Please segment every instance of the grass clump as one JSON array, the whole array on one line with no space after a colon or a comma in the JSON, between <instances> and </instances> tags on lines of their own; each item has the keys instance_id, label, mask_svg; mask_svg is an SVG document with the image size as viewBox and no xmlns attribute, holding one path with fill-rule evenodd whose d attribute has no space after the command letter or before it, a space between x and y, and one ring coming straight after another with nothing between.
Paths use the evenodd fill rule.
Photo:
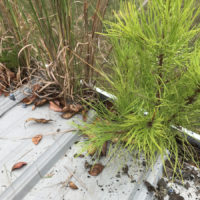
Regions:
<instances>
[{"instance_id":1,"label":"grass clump","mask_svg":"<svg viewBox=\"0 0 200 200\"><path fill-rule=\"evenodd\" d=\"M0 2L0 24L1 28L0 35L1 33L0 40L0 62L13 71L16 72L21 68L26 68L27 72L30 67L30 55L29 48L23 48L28 45L27 38L28 32L29 32L24 25L24 22L19 9L16 3L16 1L4 0Z\"/></svg>"},{"instance_id":2,"label":"grass clump","mask_svg":"<svg viewBox=\"0 0 200 200\"><path fill-rule=\"evenodd\" d=\"M161 0L157 1L149 1L145 7L139 6L134 1L122 3L120 11L115 13L116 22L105 21L107 34L113 46L113 51L114 63L111 69L112 73L107 75L111 89L105 89L117 97L113 102L113 107L109 108L100 103L94 107L98 114L98 120L91 124L86 124L81 133L88 135L90 139L86 143L86 145L92 145L97 148L100 152L104 143L108 141L112 141L116 143L119 148L125 148L129 153L134 151L144 155L148 164L153 165L158 155L161 155L163 162L166 155L170 159L166 150L168 150L170 154L174 159L174 173L180 167L178 141L182 144L184 151L184 156L193 159L193 151L186 137L188 136L175 130L170 126L183 126L191 129L199 125L200 113L200 50L199 37L200 27L196 20L200 12L200 7L196 7L197 0Z\"/></svg>"},{"instance_id":3,"label":"grass clump","mask_svg":"<svg viewBox=\"0 0 200 200\"><path fill-rule=\"evenodd\" d=\"M25 75L37 79L45 89L38 94L41 98L56 99L64 99L67 103L80 101L81 98L87 98L86 85L92 84L101 70L96 67L97 63L102 63L102 58L97 54L100 48L101 42L97 33L102 31L102 20L105 15L109 0L86 0L82 1L68 0L40 0L4 0L0 2L0 24L1 28L0 51L0 62L19 74L20 72L19 68L24 67L29 73Z\"/></svg>"}]
</instances>

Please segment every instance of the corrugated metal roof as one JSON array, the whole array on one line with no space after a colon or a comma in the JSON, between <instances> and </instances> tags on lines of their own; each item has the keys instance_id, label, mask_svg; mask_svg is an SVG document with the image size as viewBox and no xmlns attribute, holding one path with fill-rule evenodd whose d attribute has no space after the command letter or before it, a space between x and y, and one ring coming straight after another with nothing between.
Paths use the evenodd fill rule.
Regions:
<instances>
[{"instance_id":1,"label":"corrugated metal roof","mask_svg":"<svg viewBox=\"0 0 200 200\"><path fill-rule=\"evenodd\" d=\"M151 195L147 193L147 190L143 183L143 178L153 184L156 184L157 180L162 174L162 165L159 158L155 166L155 170L146 172L144 167L140 167L134 166L131 157L127 158L130 166L129 175L132 176L132 183L128 175L121 175L121 178L116 177L116 173L121 163L121 159L117 158L107 166L99 176L88 178L88 172L84 167L85 160L90 161L90 158L74 158L74 153L78 151L78 147L72 143L79 138L75 133L59 134L58 129L60 132L73 129L72 120L79 124L82 118L79 114L69 120L65 120L60 117L60 113L55 112L49 109L47 105L32 111L31 106L24 108L20 102L24 97L22 90L15 93L16 100L14 101L4 97L0 97L0 187L0 200L19 200L24 199L28 200L35 199L92 199L117 199L134 199L136 200L151 199ZM72 178L81 189L73 191L66 187L61 187L63 181L66 181L71 171L75 171ZM53 121L47 124L39 124L32 122L24 123L29 117L52 119ZM44 137L38 145L34 145L31 138L39 134L49 134L54 133ZM11 169L14 164L21 161L29 163L26 166L18 170L11 172ZM91 120L95 112L91 111L89 115ZM50 172L52 178L46 178ZM100 161L106 163L106 158ZM68 149L72 146L71 150Z\"/></svg>"}]
</instances>

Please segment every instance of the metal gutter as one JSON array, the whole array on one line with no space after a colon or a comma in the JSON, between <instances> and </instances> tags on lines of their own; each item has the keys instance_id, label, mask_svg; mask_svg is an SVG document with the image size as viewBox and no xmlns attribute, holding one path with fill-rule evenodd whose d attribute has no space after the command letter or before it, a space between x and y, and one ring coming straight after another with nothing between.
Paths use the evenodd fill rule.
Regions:
<instances>
[{"instance_id":1,"label":"metal gutter","mask_svg":"<svg viewBox=\"0 0 200 200\"><path fill-rule=\"evenodd\" d=\"M78 133L78 129L75 133L73 132L65 134L64 134L57 139L54 143L54 144L50 146L47 151L40 156L32 165L25 170L23 174L14 181L0 196L0 200L16 200L23 199L32 188L41 178L45 176L45 175L48 171L60 158L73 144L79 138ZM90 111L88 121L88 123L92 121L92 120L96 114L94 111Z\"/></svg>"},{"instance_id":2,"label":"metal gutter","mask_svg":"<svg viewBox=\"0 0 200 200\"><path fill-rule=\"evenodd\" d=\"M0 200L18 200L23 199L32 188L41 178L45 176L45 175L48 171L59 159L69 148L73 143L74 141L78 139L78 134L68 133L69 134L64 134L41 156L19 177L16 181L12 183L8 189L0 196Z\"/></svg>"}]
</instances>

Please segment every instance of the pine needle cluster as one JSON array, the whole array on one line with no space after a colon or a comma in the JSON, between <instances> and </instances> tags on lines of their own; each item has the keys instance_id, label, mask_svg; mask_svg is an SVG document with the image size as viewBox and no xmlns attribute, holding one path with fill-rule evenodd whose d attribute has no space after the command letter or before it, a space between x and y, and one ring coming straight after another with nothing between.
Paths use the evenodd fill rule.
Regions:
<instances>
[{"instance_id":1,"label":"pine needle cluster","mask_svg":"<svg viewBox=\"0 0 200 200\"><path fill-rule=\"evenodd\" d=\"M129 152L137 152L144 155L149 165L153 165L158 155L160 155L164 161L165 157L173 156L175 160L174 171L180 167L178 141L181 142L186 155L192 159L193 155L186 135L173 129L172 125L177 126L181 126L191 129L199 125L200 121L200 45L199 41L200 27L198 20L200 9L196 0L153 0L148 3L146 7L138 6L134 1L122 3L120 11L115 13L115 22L105 21L107 34L113 46L113 53L114 63L111 69L113 73L107 74L107 79L111 85L110 89L105 89L116 96L112 109L109 109L100 102L95 108L98 114L98 120L91 124L86 124L81 133L88 135L90 139L85 144L96 147L100 152L104 143L108 141L112 141L120 148L124 148Z\"/></svg>"}]
</instances>

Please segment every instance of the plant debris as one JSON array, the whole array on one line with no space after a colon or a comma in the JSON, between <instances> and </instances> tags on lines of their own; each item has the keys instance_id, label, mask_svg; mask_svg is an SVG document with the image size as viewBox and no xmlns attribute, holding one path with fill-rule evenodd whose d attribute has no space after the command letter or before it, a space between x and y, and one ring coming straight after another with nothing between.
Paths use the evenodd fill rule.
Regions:
<instances>
[{"instance_id":1,"label":"plant debris","mask_svg":"<svg viewBox=\"0 0 200 200\"><path fill-rule=\"evenodd\" d=\"M46 102L47 104L47 99L39 99L34 103L35 107L39 107L45 104Z\"/></svg>"},{"instance_id":2,"label":"plant debris","mask_svg":"<svg viewBox=\"0 0 200 200\"><path fill-rule=\"evenodd\" d=\"M69 119L75 115L75 113L68 112L63 114L60 116L64 119Z\"/></svg>"},{"instance_id":3,"label":"plant debris","mask_svg":"<svg viewBox=\"0 0 200 200\"><path fill-rule=\"evenodd\" d=\"M87 120L87 116L88 118L87 114L87 110L85 109L83 109L82 112L82 117L84 122L88 121Z\"/></svg>"},{"instance_id":4,"label":"plant debris","mask_svg":"<svg viewBox=\"0 0 200 200\"><path fill-rule=\"evenodd\" d=\"M69 187L74 190L77 190L78 188L71 180L69 183Z\"/></svg>"},{"instance_id":5,"label":"plant debris","mask_svg":"<svg viewBox=\"0 0 200 200\"><path fill-rule=\"evenodd\" d=\"M124 174L128 174L129 167L127 166L129 165L125 165L122 169L122 170Z\"/></svg>"},{"instance_id":6,"label":"plant debris","mask_svg":"<svg viewBox=\"0 0 200 200\"><path fill-rule=\"evenodd\" d=\"M97 176L98 175L103 171L104 167L101 163L98 163L96 164L90 168L89 174L92 176Z\"/></svg>"},{"instance_id":7,"label":"plant debris","mask_svg":"<svg viewBox=\"0 0 200 200\"><path fill-rule=\"evenodd\" d=\"M54 102L56 101L52 102L54 101L49 101L49 108L54 111L57 112L62 112L62 108L58 105Z\"/></svg>"},{"instance_id":8,"label":"plant debris","mask_svg":"<svg viewBox=\"0 0 200 200\"><path fill-rule=\"evenodd\" d=\"M25 122L35 121L36 123L40 123L45 124L51 122L49 121L54 121L50 119L49 120L41 118L42 119L32 118L28 118Z\"/></svg>"},{"instance_id":9,"label":"plant debris","mask_svg":"<svg viewBox=\"0 0 200 200\"><path fill-rule=\"evenodd\" d=\"M93 166L87 162L89 161L85 161L84 167L86 168L84 169L89 169Z\"/></svg>"},{"instance_id":10,"label":"plant debris","mask_svg":"<svg viewBox=\"0 0 200 200\"><path fill-rule=\"evenodd\" d=\"M74 158L79 157L79 158L83 158L86 157L82 154L79 154L75 153L74 156Z\"/></svg>"},{"instance_id":11,"label":"plant debris","mask_svg":"<svg viewBox=\"0 0 200 200\"><path fill-rule=\"evenodd\" d=\"M12 171L17 170L15 169L19 169L28 164L25 162L19 162L15 164L14 164L11 170Z\"/></svg>"},{"instance_id":12,"label":"plant debris","mask_svg":"<svg viewBox=\"0 0 200 200\"><path fill-rule=\"evenodd\" d=\"M103 145L101 153L101 156L106 156L107 150L107 143L106 141Z\"/></svg>"},{"instance_id":13,"label":"plant debris","mask_svg":"<svg viewBox=\"0 0 200 200\"><path fill-rule=\"evenodd\" d=\"M31 95L27 97L26 97L22 100L22 104L23 103L27 105L29 105L32 104L36 99L38 97L34 94L32 95Z\"/></svg>"},{"instance_id":14,"label":"plant debris","mask_svg":"<svg viewBox=\"0 0 200 200\"><path fill-rule=\"evenodd\" d=\"M79 104L70 104L69 109L70 112L74 112L77 113L83 109L83 106Z\"/></svg>"},{"instance_id":15,"label":"plant debris","mask_svg":"<svg viewBox=\"0 0 200 200\"><path fill-rule=\"evenodd\" d=\"M42 135L37 135L32 138L32 142L36 145L40 142L43 137Z\"/></svg>"},{"instance_id":16,"label":"plant debris","mask_svg":"<svg viewBox=\"0 0 200 200\"><path fill-rule=\"evenodd\" d=\"M34 93L38 91L41 87L41 85L40 84L36 84L32 86L32 92Z\"/></svg>"},{"instance_id":17,"label":"plant debris","mask_svg":"<svg viewBox=\"0 0 200 200\"><path fill-rule=\"evenodd\" d=\"M15 73L11 71L1 63L0 64L0 97L3 93L5 97L6 96L10 95L9 94L9 90L7 89L11 86L11 82L15 82L16 81L16 77Z\"/></svg>"},{"instance_id":18,"label":"plant debris","mask_svg":"<svg viewBox=\"0 0 200 200\"><path fill-rule=\"evenodd\" d=\"M179 195L181 194L178 194L174 192L175 193L173 193L169 196L169 200L183 200L185 199L181 196Z\"/></svg>"},{"instance_id":19,"label":"plant debris","mask_svg":"<svg viewBox=\"0 0 200 200\"><path fill-rule=\"evenodd\" d=\"M145 186L146 186L148 191L151 192L156 192L156 190L154 186L147 181L144 181Z\"/></svg>"}]
</instances>

